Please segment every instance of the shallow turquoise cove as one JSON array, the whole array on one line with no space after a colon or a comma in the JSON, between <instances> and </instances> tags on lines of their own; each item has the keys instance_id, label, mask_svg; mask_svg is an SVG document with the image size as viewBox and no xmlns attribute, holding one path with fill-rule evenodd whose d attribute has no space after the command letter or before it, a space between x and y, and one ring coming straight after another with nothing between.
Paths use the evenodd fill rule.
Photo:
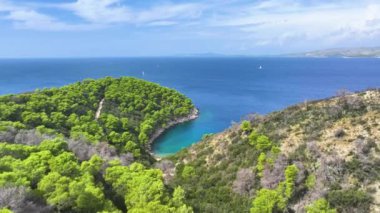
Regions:
<instances>
[{"instance_id":1,"label":"shallow turquoise cove","mask_svg":"<svg viewBox=\"0 0 380 213\"><path fill-rule=\"evenodd\" d=\"M335 95L338 90L343 89L354 91L366 89L372 87L380 87L380 59L354 58L349 59L331 58L254 58L244 57L242 58L132 58L76 59L6 59L0 60L0 94L17 93L36 90L36 88L53 87L61 86L88 78L131 76L146 79L177 90L191 98L196 106L200 109L200 116L197 120L182 124L170 129L155 141L153 148L157 155L171 154L200 140L204 134L219 132L229 127L232 122L240 121L247 114L256 112L263 114L284 108L290 105L307 100L323 98Z\"/></svg>"},{"instance_id":2,"label":"shallow turquoise cove","mask_svg":"<svg viewBox=\"0 0 380 213\"><path fill-rule=\"evenodd\" d=\"M211 112L204 111L206 112L201 112L200 116L195 120L189 121L178 125L170 129L162 134L155 142L152 147L154 152L159 156L164 156L172 154L183 148L187 147L200 139L199 136L215 131L212 127L213 116Z\"/></svg>"}]
</instances>

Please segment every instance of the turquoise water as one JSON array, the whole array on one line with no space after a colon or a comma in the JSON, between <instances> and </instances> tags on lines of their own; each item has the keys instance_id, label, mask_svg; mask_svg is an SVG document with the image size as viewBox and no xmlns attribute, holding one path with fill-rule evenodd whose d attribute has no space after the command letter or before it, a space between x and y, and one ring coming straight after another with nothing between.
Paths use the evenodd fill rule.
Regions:
<instances>
[{"instance_id":1,"label":"turquoise water","mask_svg":"<svg viewBox=\"0 0 380 213\"><path fill-rule=\"evenodd\" d=\"M165 133L157 139L153 146L154 152L160 155L173 153L198 141L204 134L218 132L230 126L232 122L240 121L246 115L250 113L258 113L265 114L305 100L323 98L335 95L338 89L347 89L353 91L361 90L372 87L380 87L380 59L294 58L104 58L102 59L14 59L0 60L0 94L16 93L30 91L39 88L61 86L88 78L100 78L106 76L131 76L146 79L178 90L191 98L202 114L197 120L176 126ZM257 68L262 65L262 69Z\"/></svg>"}]
</instances>

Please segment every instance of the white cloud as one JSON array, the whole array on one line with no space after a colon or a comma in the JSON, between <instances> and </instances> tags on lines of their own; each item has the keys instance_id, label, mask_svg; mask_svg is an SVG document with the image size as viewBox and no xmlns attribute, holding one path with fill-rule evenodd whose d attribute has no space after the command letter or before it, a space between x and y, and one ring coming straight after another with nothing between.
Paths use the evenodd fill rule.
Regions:
<instances>
[{"instance_id":1,"label":"white cloud","mask_svg":"<svg viewBox=\"0 0 380 213\"><path fill-rule=\"evenodd\" d=\"M116 24L120 23L135 24L141 25L142 24L146 24L150 26L161 26L161 23L177 23L177 19L193 19L200 16L202 9L202 5L193 3L171 4L166 4L148 7L149 8L131 8L126 6L119 0L77 0L76 2L68 4L62 5L61 8L71 11L78 16L91 23L102 24Z\"/></svg>"},{"instance_id":2,"label":"white cloud","mask_svg":"<svg viewBox=\"0 0 380 213\"><path fill-rule=\"evenodd\" d=\"M94 25L69 24L62 22L51 16L40 13L32 9L26 7L20 6L16 6L9 2L0 0L0 11L6 14L0 17L0 19L11 20L15 28L20 29L46 30L52 31L75 30L88 30L93 29L98 27Z\"/></svg>"},{"instance_id":3,"label":"white cloud","mask_svg":"<svg viewBox=\"0 0 380 213\"><path fill-rule=\"evenodd\" d=\"M148 22L161 20L176 19L192 19L199 18L202 12L203 6L199 4L192 4L189 3L185 4L172 4L156 6L141 12L136 12L134 16L135 16L135 21L140 22Z\"/></svg>"},{"instance_id":4,"label":"white cloud","mask_svg":"<svg viewBox=\"0 0 380 213\"><path fill-rule=\"evenodd\" d=\"M66 4L61 7L65 9L72 10L77 16L81 17L90 22L96 23L100 23L105 24L110 23L129 22L132 18L131 11L126 7L121 5L120 0L78 0L74 3Z\"/></svg>"},{"instance_id":5,"label":"white cloud","mask_svg":"<svg viewBox=\"0 0 380 213\"><path fill-rule=\"evenodd\" d=\"M276 0L270 0L266 1L263 1L253 5L251 9L252 10L279 10L283 11L284 9L285 8L294 10L292 9L298 8L300 4L298 2L290 0L284 0L280 1Z\"/></svg>"},{"instance_id":6,"label":"white cloud","mask_svg":"<svg viewBox=\"0 0 380 213\"><path fill-rule=\"evenodd\" d=\"M42 14L36 12L32 10L11 10L6 18L13 21L16 28L21 29L45 30L54 31L61 31L66 30L64 31L81 30L87 30L94 29L96 26L82 25L72 25L57 21L52 17Z\"/></svg>"},{"instance_id":7,"label":"white cloud","mask_svg":"<svg viewBox=\"0 0 380 213\"><path fill-rule=\"evenodd\" d=\"M329 3L314 5L303 5L294 0L278 1L280 0L271 0L249 6L233 11L223 17L213 21L211 25L240 31L242 35L251 35L250 39L258 45L272 45L276 44L280 45L303 42L305 41L314 42L338 43L346 41L350 39L374 39L379 33L380 21L380 4L337 4Z\"/></svg>"},{"instance_id":8,"label":"white cloud","mask_svg":"<svg viewBox=\"0 0 380 213\"><path fill-rule=\"evenodd\" d=\"M171 21L153 21L155 22L151 22L147 25L150 26L172 26L177 24L177 22Z\"/></svg>"},{"instance_id":9,"label":"white cloud","mask_svg":"<svg viewBox=\"0 0 380 213\"><path fill-rule=\"evenodd\" d=\"M165 26L168 30L157 32L175 37L198 39L208 39L213 38L221 40L239 40L246 44L254 46L270 46L277 45L282 46L304 43L308 42L310 46L323 43L333 45L348 43L352 41L364 41L369 40L380 43L380 3L374 0L352 1L309 1L287 0L267 0L248 2L243 0L225 1L212 0L181 3L166 2L156 1L146 2L139 6L132 6L125 0L77 0L72 3L44 3L24 4L8 1L0 0L0 11L7 13L2 18L12 21L16 28L44 30L89 30L120 25L131 25L137 28L152 27L159 28ZM41 13L41 7L45 10L51 9L62 10L74 17L74 24L60 17Z\"/></svg>"},{"instance_id":10,"label":"white cloud","mask_svg":"<svg viewBox=\"0 0 380 213\"><path fill-rule=\"evenodd\" d=\"M4 12L8 14L1 18L12 21L15 27L19 29L28 29L56 31L63 30L86 30L97 29L111 26L115 24L133 24L139 26L148 26L152 27L163 26L172 26L177 24L183 20L193 20L201 16L204 5L192 3L171 4L167 3L162 5L151 6L147 8L131 8L124 5L122 1L118 0L78 0L74 3L56 4L51 3L17 4L15 2L11 3L7 1L0 0L0 12ZM38 8L65 10L81 18L83 21L74 24L63 21L56 17L38 12Z\"/></svg>"}]
</instances>

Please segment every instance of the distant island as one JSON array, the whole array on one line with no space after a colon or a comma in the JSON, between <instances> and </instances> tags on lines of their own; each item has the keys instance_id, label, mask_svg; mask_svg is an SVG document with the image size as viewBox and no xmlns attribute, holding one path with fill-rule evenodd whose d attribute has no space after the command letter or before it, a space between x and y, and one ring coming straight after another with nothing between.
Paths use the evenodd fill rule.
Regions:
<instances>
[{"instance_id":1,"label":"distant island","mask_svg":"<svg viewBox=\"0 0 380 213\"><path fill-rule=\"evenodd\" d=\"M209 58L220 58L235 57L239 58L264 57L310 57L323 58L327 57L346 58L380 58L380 47L358 47L356 48L335 48L318 50L298 53L273 54L226 54L209 52L203 53L183 54L173 55L168 57L182 57Z\"/></svg>"},{"instance_id":2,"label":"distant island","mask_svg":"<svg viewBox=\"0 0 380 213\"><path fill-rule=\"evenodd\" d=\"M296 54L291 54L288 56L303 57L364 57L373 58L380 57L380 47L363 47L361 48L338 48L332 49L320 50L302 53Z\"/></svg>"}]
</instances>

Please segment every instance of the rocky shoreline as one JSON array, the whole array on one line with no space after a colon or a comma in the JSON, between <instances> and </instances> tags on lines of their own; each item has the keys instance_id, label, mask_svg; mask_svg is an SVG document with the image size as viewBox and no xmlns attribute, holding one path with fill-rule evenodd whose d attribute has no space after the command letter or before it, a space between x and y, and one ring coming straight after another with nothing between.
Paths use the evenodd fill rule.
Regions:
<instances>
[{"instance_id":1,"label":"rocky shoreline","mask_svg":"<svg viewBox=\"0 0 380 213\"><path fill-rule=\"evenodd\" d=\"M191 112L188 116L179 118L169 122L166 126L158 129L152 135L147 143L147 149L150 154L157 160L160 160L161 158L154 154L151 147L155 140L162 134L167 130L178 124L184 123L189 121L197 119L199 116L199 111L197 108L193 108Z\"/></svg>"}]
</instances>

